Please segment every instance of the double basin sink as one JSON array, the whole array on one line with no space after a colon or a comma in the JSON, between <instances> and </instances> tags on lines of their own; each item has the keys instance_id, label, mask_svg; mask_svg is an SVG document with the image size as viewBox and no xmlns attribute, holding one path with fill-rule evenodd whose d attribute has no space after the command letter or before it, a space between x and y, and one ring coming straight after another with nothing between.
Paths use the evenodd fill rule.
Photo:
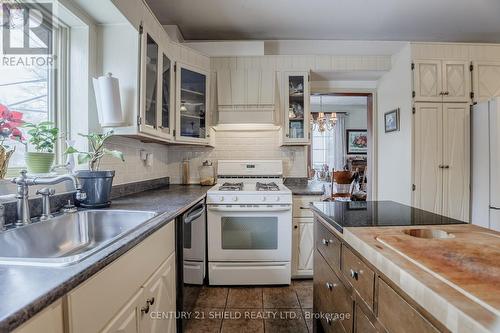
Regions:
<instances>
[{"instance_id":1,"label":"double basin sink","mask_svg":"<svg viewBox=\"0 0 500 333\"><path fill-rule=\"evenodd\" d=\"M75 264L104 249L118 240L124 237L149 220L156 216L155 212L132 211L122 210L84 210L73 213L58 216L46 221L32 224L0 233L0 264L38 266L65 266Z\"/></svg>"}]
</instances>

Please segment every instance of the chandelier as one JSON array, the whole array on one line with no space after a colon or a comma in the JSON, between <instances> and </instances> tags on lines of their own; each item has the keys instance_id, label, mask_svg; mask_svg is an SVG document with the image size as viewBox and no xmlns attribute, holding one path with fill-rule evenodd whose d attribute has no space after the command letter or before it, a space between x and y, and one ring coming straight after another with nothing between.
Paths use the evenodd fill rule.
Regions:
<instances>
[{"instance_id":1,"label":"chandelier","mask_svg":"<svg viewBox=\"0 0 500 333\"><path fill-rule=\"evenodd\" d=\"M313 130L317 131L321 133L327 131L331 131L334 129L337 122L337 113L325 113L323 110L322 96L320 96L320 112L316 113L311 113L311 121L313 125Z\"/></svg>"}]
</instances>

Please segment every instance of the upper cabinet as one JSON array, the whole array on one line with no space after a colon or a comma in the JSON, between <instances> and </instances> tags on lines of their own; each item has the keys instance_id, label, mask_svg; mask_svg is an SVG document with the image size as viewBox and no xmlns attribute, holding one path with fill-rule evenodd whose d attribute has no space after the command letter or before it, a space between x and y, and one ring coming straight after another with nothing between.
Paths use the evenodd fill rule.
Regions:
<instances>
[{"instance_id":1,"label":"upper cabinet","mask_svg":"<svg viewBox=\"0 0 500 333\"><path fill-rule=\"evenodd\" d=\"M474 101L481 102L489 100L493 97L500 96L500 62L480 61L473 61L473 77L474 97Z\"/></svg>"},{"instance_id":2,"label":"upper cabinet","mask_svg":"<svg viewBox=\"0 0 500 333\"><path fill-rule=\"evenodd\" d=\"M208 117L207 111L209 86L208 72L202 70L185 64L178 63L176 70L177 74L176 79L176 132L175 137L176 141L188 143L209 144Z\"/></svg>"},{"instance_id":3,"label":"upper cabinet","mask_svg":"<svg viewBox=\"0 0 500 333\"><path fill-rule=\"evenodd\" d=\"M174 86L173 66L173 62L168 54L165 46L158 42L160 38L155 38L148 30L144 28L141 36L140 89L140 117L138 121L140 134L142 133L168 140L173 139L173 132L174 114L172 110L174 95L172 87Z\"/></svg>"},{"instance_id":4,"label":"upper cabinet","mask_svg":"<svg viewBox=\"0 0 500 333\"><path fill-rule=\"evenodd\" d=\"M420 60L413 63L414 93L414 98L416 102L468 102L471 98L471 84L470 63L467 61L452 61L430 60Z\"/></svg>"},{"instance_id":5,"label":"upper cabinet","mask_svg":"<svg viewBox=\"0 0 500 333\"><path fill-rule=\"evenodd\" d=\"M302 145L310 143L310 104L309 81L309 73L307 72L284 72L283 83L284 102L283 115L284 120L283 141L283 145Z\"/></svg>"}]
</instances>

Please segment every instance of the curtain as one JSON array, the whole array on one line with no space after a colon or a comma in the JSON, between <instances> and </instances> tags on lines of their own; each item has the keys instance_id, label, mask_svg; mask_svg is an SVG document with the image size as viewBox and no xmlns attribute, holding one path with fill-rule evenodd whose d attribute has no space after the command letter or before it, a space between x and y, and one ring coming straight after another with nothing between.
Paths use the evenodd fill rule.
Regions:
<instances>
[{"instance_id":1,"label":"curtain","mask_svg":"<svg viewBox=\"0 0 500 333\"><path fill-rule=\"evenodd\" d=\"M346 158L346 146L345 125L345 121L346 115L337 113L337 121L335 127L333 131L333 141L332 148L329 152L333 158L333 162L334 160L333 166L335 170L343 170L346 163L345 156Z\"/></svg>"}]
</instances>

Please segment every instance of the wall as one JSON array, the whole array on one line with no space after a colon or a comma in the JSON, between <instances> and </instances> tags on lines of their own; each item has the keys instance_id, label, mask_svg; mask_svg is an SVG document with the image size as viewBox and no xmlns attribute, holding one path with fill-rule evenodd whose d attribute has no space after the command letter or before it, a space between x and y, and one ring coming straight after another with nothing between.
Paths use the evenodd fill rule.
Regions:
<instances>
[{"instance_id":1,"label":"wall","mask_svg":"<svg viewBox=\"0 0 500 333\"><path fill-rule=\"evenodd\" d=\"M381 78L378 84L377 100L379 113L377 117L378 131L378 200L391 200L406 204L411 204L411 160L412 116L411 93L412 89L411 76L411 49L409 44L392 57L392 70ZM400 132L384 133L384 113L396 108L400 108Z\"/></svg>"},{"instance_id":2,"label":"wall","mask_svg":"<svg viewBox=\"0 0 500 333\"><path fill-rule=\"evenodd\" d=\"M259 131L252 130L232 131L217 131L215 137L215 148L199 147L173 146L169 146L168 151L168 166L171 183L180 183L181 179L181 166L183 159L188 158L190 161L190 174L191 182L195 183L199 181L198 168L204 160L208 159L214 161L221 159L280 159L284 162L284 177L306 177L307 173L307 168L306 164L307 158L305 147L280 147L280 139L282 134L278 129L273 130Z\"/></svg>"}]
</instances>

